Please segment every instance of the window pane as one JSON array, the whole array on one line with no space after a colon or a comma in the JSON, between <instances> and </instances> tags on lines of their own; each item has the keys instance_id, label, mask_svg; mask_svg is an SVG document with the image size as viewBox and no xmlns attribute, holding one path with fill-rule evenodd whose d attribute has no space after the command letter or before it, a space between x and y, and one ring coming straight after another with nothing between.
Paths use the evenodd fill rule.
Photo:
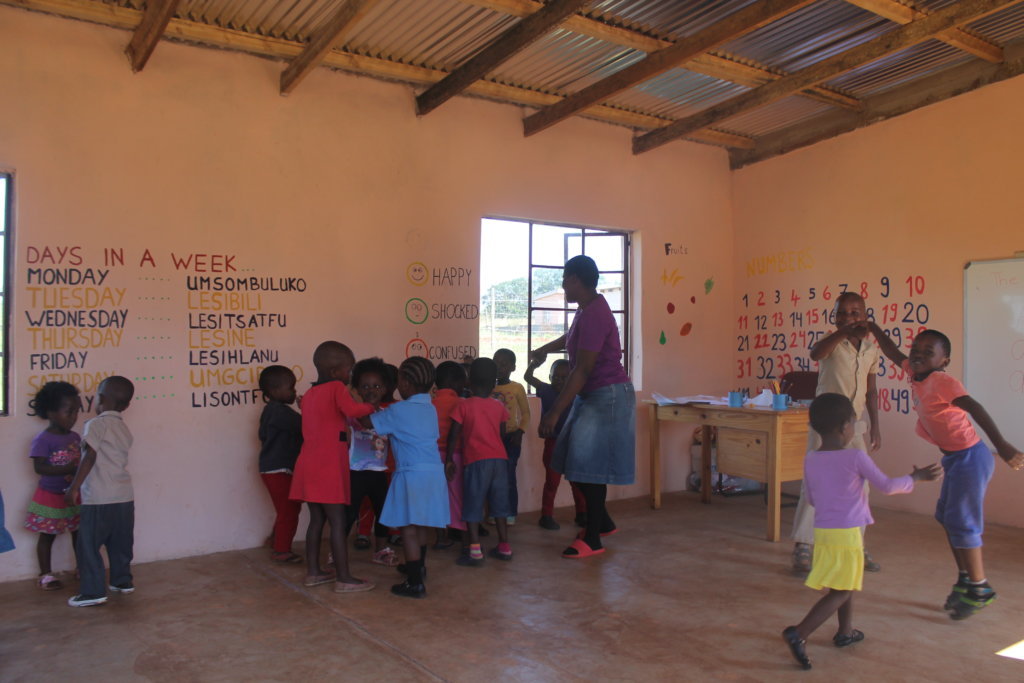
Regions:
<instances>
[{"instance_id":1,"label":"window pane","mask_svg":"<svg viewBox=\"0 0 1024 683\"><path fill-rule=\"evenodd\" d=\"M532 264L537 265L542 265L562 267L569 258L582 253L582 229L541 224L533 224L533 241Z\"/></svg>"},{"instance_id":2,"label":"window pane","mask_svg":"<svg viewBox=\"0 0 1024 683\"><path fill-rule=\"evenodd\" d=\"M565 308L564 293L561 288L562 268L534 268L532 270L532 294L533 298L532 305L536 307L553 308Z\"/></svg>"},{"instance_id":3,"label":"window pane","mask_svg":"<svg viewBox=\"0 0 1024 683\"><path fill-rule=\"evenodd\" d=\"M625 238L619 234L594 234L588 230L585 237L585 253L596 261L599 271L623 271L625 267Z\"/></svg>"},{"instance_id":4,"label":"window pane","mask_svg":"<svg viewBox=\"0 0 1024 683\"><path fill-rule=\"evenodd\" d=\"M597 290L601 294L606 298L610 308L614 311L623 309L623 275L618 273L601 273L599 278Z\"/></svg>"},{"instance_id":5,"label":"window pane","mask_svg":"<svg viewBox=\"0 0 1024 683\"><path fill-rule=\"evenodd\" d=\"M556 339L566 332L564 312L560 311L533 311L531 320L532 326L532 347L537 348Z\"/></svg>"},{"instance_id":6,"label":"window pane","mask_svg":"<svg viewBox=\"0 0 1024 683\"><path fill-rule=\"evenodd\" d=\"M620 313L613 314L617 324L619 333L620 347L624 353L626 350L625 340L626 338L626 333L624 315Z\"/></svg>"}]
</instances>

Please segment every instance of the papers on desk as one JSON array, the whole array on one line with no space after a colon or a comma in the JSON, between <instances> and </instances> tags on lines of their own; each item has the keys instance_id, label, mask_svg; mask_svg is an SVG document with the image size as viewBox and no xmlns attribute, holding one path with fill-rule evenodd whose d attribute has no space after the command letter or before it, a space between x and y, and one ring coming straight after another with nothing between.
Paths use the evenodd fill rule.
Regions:
<instances>
[{"instance_id":1,"label":"papers on desk","mask_svg":"<svg viewBox=\"0 0 1024 683\"><path fill-rule=\"evenodd\" d=\"M670 405L678 405L692 403L698 403L712 405L728 405L728 401L726 397L703 395L685 396L673 398L669 398L656 392L652 392L652 398L659 406Z\"/></svg>"}]
</instances>

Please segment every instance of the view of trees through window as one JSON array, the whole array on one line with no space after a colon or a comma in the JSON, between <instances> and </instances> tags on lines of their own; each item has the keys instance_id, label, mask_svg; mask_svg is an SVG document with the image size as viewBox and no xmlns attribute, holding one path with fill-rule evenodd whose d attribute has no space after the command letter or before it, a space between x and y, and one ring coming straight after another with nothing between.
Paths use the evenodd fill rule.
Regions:
<instances>
[{"instance_id":1,"label":"view of trees through window","mask_svg":"<svg viewBox=\"0 0 1024 683\"><path fill-rule=\"evenodd\" d=\"M595 259L600 272L598 291L605 296L618 322L625 361L628 357L628 287L629 233L583 227L504 219L484 218L481 225L481 252L480 275L481 289L479 354L490 358L497 348L509 348L517 354L517 367L511 378L522 383L528 360L528 350L543 345L567 332L576 308L576 304L566 304L561 286L562 268L568 259L583 253ZM551 355L547 364L535 373L546 382L551 360L560 356Z\"/></svg>"}]
</instances>

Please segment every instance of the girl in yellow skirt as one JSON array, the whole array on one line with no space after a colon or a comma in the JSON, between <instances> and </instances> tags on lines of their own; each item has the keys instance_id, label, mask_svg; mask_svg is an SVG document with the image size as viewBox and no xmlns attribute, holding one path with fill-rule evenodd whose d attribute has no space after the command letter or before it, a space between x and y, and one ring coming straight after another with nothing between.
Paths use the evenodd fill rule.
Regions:
<instances>
[{"instance_id":1,"label":"girl in yellow skirt","mask_svg":"<svg viewBox=\"0 0 1024 683\"><path fill-rule=\"evenodd\" d=\"M932 481L941 475L941 466L936 463L920 469L915 466L911 474L895 478L886 477L863 450L845 448L854 435L855 413L851 401L841 394L825 393L816 398L810 408L810 425L822 438L821 450L806 454L804 468L804 479L807 495L815 510L813 563L805 584L816 590L827 588L829 592L817 602L798 625L787 627L781 634L796 661L806 670L812 667L805 648L807 638L834 613L838 613L839 628L833 639L835 647L843 647L864 640L864 634L852 626L852 592L861 590L864 567L863 542L860 528L873 523L863 484L865 480L887 495L911 492L917 480Z\"/></svg>"}]
</instances>

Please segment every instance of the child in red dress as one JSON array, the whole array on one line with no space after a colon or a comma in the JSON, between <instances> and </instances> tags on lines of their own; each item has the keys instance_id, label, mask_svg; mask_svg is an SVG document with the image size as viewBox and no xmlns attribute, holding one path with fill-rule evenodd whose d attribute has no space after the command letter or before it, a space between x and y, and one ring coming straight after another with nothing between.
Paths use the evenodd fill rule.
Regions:
<instances>
[{"instance_id":1,"label":"child in red dress","mask_svg":"<svg viewBox=\"0 0 1024 683\"><path fill-rule=\"evenodd\" d=\"M315 350L313 360L318 373L317 382L306 392L301 403L303 443L294 471L289 498L304 501L308 504L310 519L306 535L307 574L304 585L312 586L335 582L335 592L344 593L372 590L374 583L353 577L349 572L346 546L344 536L346 529L346 507L350 502L350 488L348 442L348 417L364 417L375 410L369 403L357 403L350 393L347 385L355 359L350 349L336 340L321 343ZM320 568L320 542L325 521L330 523L330 543L335 565L334 575Z\"/></svg>"}]
</instances>

